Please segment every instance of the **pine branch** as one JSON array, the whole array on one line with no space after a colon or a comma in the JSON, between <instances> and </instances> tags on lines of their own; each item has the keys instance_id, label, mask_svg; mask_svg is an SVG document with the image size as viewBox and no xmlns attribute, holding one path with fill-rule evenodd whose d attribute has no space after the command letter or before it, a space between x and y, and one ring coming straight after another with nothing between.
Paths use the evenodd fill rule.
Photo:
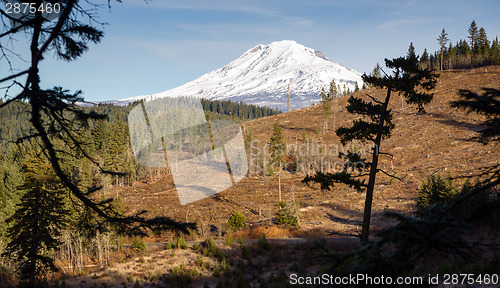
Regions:
<instances>
[{"instance_id":1,"label":"pine branch","mask_svg":"<svg viewBox=\"0 0 500 288\"><path fill-rule=\"evenodd\" d=\"M36 54L35 59L41 59L43 54L48 47L57 36L60 36L60 32L62 28L68 19L70 14L73 9L74 5L79 1L75 0L69 0L66 6L59 16L57 24L53 28L51 33L43 45L38 49L38 53Z\"/></svg>"},{"instance_id":2,"label":"pine branch","mask_svg":"<svg viewBox=\"0 0 500 288\"><path fill-rule=\"evenodd\" d=\"M359 192L363 192L361 191L368 186L364 182L356 179L350 174L345 171L334 173L328 173L324 174L323 172L318 172L313 176L307 175L302 181L302 183L308 184L311 182L320 184L322 190L330 190L330 187L334 187L335 184L345 184L355 189Z\"/></svg>"},{"instance_id":3,"label":"pine branch","mask_svg":"<svg viewBox=\"0 0 500 288\"><path fill-rule=\"evenodd\" d=\"M386 152L380 152L379 150L378 154L383 155L387 155L392 157L393 159L394 157L394 155L390 153Z\"/></svg>"},{"instance_id":4,"label":"pine branch","mask_svg":"<svg viewBox=\"0 0 500 288\"><path fill-rule=\"evenodd\" d=\"M381 105L385 104L383 102L378 100L372 96L367 93L366 92L366 96L367 96L373 101Z\"/></svg>"},{"instance_id":5,"label":"pine branch","mask_svg":"<svg viewBox=\"0 0 500 288\"><path fill-rule=\"evenodd\" d=\"M28 73L30 72L30 69L28 69L23 71L22 71L18 73L11 75L2 79L0 79L0 83L13 79ZM18 95L18 96L10 100L15 101L17 99L19 99L20 95ZM0 108L5 106L6 103L4 103L4 104L0 106Z\"/></svg>"}]
</instances>

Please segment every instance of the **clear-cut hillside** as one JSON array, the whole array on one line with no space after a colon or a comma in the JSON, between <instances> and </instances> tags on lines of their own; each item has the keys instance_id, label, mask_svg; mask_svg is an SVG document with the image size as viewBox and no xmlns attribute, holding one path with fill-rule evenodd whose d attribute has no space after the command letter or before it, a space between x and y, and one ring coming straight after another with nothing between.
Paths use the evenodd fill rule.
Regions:
<instances>
[{"instance_id":1,"label":"clear-cut hillside","mask_svg":"<svg viewBox=\"0 0 500 288\"><path fill-rule=\"evenodd\" d=\"M418 188L429 175L439 173L444 176L451 175L459 178L454 181L459 185L465 181L461 176L474 176L482 173L484 167L500 163L500 147L496 142L486 145L470 140L481 127L480 122L484 121L483 117L450 107L450 101L459 100L458 89L468 89L482 94L481 87L500 88L500 65L466 70L451 70L440 73L433 100L425 106L427 114L420 116L414 106L409 106L402 100L401 95L394 94L390 106L394 113L393 122L396 126L390 138L383 140L381 150L392 155L382 155L379 163L381 169L403 179L399 181L390 178L382 173L378 174L373 204L372 232L388 225L387 219L381 217L385 211L396 211L410 213L415 209ZM162 177L151 183L137 183L133 186L120 188L120 194L130 213L147 209L150 216L168 216L184 222L187 214L201 225L226 225L228 217L235 211L241 211L246 215L247 223L256 223L274 216L278 195L278 181L274 176L248 175L234 187L220 193L216 196L181 206L171 177ZM261 147L268 143L273 131L274 124L277 120L282 124L285 141L288 145L296 145L297 157L301 153L320 164L329 159L337 159L338 152L335 147L343 148L334 131L339 127L350 125L356 117L346 111L347 97L342 97L331 101L333 115L330 119L327 133L321 133L323 115L322 106L318 105L281 114L249 121L242 123L245 133L252 133L259 142L254 146ZM306 174L282 172L281 179L284 201L299 202L302 231L333 231L345 233L359 233L364 206L365 194L356 192L344 185L338 185L330 191L321 191L317 185L310 187L301 182ZM367 93L380 100L387 94L385 89L370 88L356 92L355 96L368 100ZM105 197L114 197L116 191L112 191Z\"/></svg>"},{"instance_id":2,"label":"clear-cut hillside","mask_svg":"<svg viewBox=\"0 0 500 288\"><path fill-rule=\"evenodd\" d=\"M229 100L277 108L286 111L288 86L290 91L290 109L304 108L318 102L322 87L328 87L333 78L341 89L348 89L353 91L357 82L358 87L362 86L361 73L339 64L328 59L319 51L304 46L294 41L285 40L265 45L258 45L248 50L240 57L223 67L208 73L194 80L176 88L152 95L146 95L129 98L117 101L123 103L143 99L152 99L166 97L191 96L209 99Z\"/></svg>"}]
</instances>

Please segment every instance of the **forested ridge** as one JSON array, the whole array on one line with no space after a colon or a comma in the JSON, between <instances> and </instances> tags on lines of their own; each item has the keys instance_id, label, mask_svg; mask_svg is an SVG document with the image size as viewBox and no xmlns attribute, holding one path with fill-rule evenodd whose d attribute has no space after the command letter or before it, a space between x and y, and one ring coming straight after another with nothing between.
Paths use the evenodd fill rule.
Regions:
<instances>
[{"instance_id":1,"label":"forested ridge","mask_svg":"<svg viewBox=\"0 0 500 288\"><path fill-rule=\"evenodd\" d=\"M159 169L142 167L136 164L130 142L128 123L128 113L139 103L132 103L126 106L119 106L111 104L101 104L83 108L89 112L107 115L106 119L89 121L89 128L83 136L85 140L88 154L105 170L123 173L109 175L97 173L97 165L81 155L77 159L68 156L66 167L67 171L80 187L99 187L109 185L129 185L136 181L146 181L164 172ZM29 106L22 102L14 102L0 110L0 118L2 122L0 130L0 235L4 234L6 227L5 219L12 215L15 209L15 204L19 202L24 190L20 188L23 184L24 179L23 164L30 162L37 147L17 142L32 131L29 120ZM207 117L212 120L231 120L239 123L244 121L280 113L279 110L223 100L210 100L202 99L201 103ZM62 150L71 148L61 146Z\"/></svg>"},{"instance_id":2,"label":"forested ridge","mask_svg":"<svg viewBox=\"0 0 500 288\"><path fill-rule=\"evenodd\" d=\"M478 27L473 19L467 31L467 35L466 39L462 39L456 40L448 38L448 34L444 27L437 38L438 43L440 48L433 53L429 53L426 47L420 58L420 62L424 67L428 67L436 70L464 68L469 68L488 65L496 65L500 64L500 48L498 35L492 40L488 39L486 30L482 27Z\"/></svg>"}]
</instances>

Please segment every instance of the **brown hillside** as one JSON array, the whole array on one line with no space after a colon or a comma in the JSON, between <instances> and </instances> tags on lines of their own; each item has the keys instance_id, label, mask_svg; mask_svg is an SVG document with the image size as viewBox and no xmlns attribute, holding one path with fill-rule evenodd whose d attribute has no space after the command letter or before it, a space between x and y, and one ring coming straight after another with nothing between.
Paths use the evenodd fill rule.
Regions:
<instances>
[{"instance_id":1,"label":"brown hillside","mask_svg":"<svg viewBox=\"0 0 500 288\"><path fill-rule=\"evenodd\" d=\"M482 87L500 88L500 66L467 70L454 70L441 73L432 102L426 106L427 115L416 115L416 108L403 103L400 95L394 95L391 102L396 127L391 138L383 140L381 150L394 156L384 156L381 161L381 168L402 178L402 183L379 174L374 198L373 223L375 230L388 224L381 217L384 210L413 211L418 188L426 176L435 173L450 174L454 176L470 176L479 172L481 167L500 162L500 147L496 144L483 145L469 140L481 126L477 124L481 117L450 108L450 101L458 99L458 89L469 89L480 93ZM148 184L139 183L134 186L111 191L110 196L119 193L130 212L145 209L150 211L150 215L164 215L183 221L188 220L197 221L199 226L198 237L217 236L227 229L227 219L232 212L240 210L247 216L247 230L239 233L244 237L259 237L248 227L269 224L277 208L277 179L273 176L248 176L234 187L212 197L183 206L179 204L171 179L167 177ZM306 235L321 236L327 231L358 233L365 196L343 186L338 186L332 191L322 191L315 187L308 187L300 182L306 174L285 172L281 174L284 201L299 203L299 213L302 229L295 231L280 229L259 229L275 237L302 236ZM245 133L252 132L263 143L268 143L274 122L278 120L284 128L284 134L288 144L296 144L296 156L300 158L298 149L308 144L315 149L316 155L308 149L303 158L315 161L323 158L332 162L338 154L334 147L342 147L334 131L338 127L348 125L354 117L345 110L347 97L336 99L331 103L335 116L331 119L326 133L322 133L322 107L318 105L275 116L258 119L243 123ZM366 97L367 93L375 97L385 97L385 90L368 89L356 92L356 96Z\"/></svg>"}]
</instances>

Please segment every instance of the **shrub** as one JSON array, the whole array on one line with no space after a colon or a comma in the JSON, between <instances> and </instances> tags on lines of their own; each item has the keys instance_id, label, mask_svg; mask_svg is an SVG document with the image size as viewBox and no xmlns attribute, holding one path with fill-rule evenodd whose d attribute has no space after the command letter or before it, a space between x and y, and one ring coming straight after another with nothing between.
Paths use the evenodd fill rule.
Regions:
<instances>
[{"instance_id":1,"label":"shrub","mask_svg":"<svg viewBox=\"0 0 500 288\"><path fill-rule=\"evenodd\" d=\"M417 206L419 209L426 208L435 204L442 205L446 204L456 197L458 193L458 191L455 185L451 176L445 178L438 174L430 175L423 183L418 192Z\"/></svg>"},{"instance_id":2,"label":"shrub","mask_svg":"<svg viewBox=\"0 0 500 288\"><path fill-rule=\"evenodd\" d=\"M184 250L188 248L187 242L186 241L183 236L179 236L176 241L176 248L179 248Z\"/></svg>"},{"instance_id":3,"label":"shrub","mask_svg":"<svg viewBox=\"0 0 500 288\"><path fill-rule=\"evenodd\" d=\"M131 247L138 252L141 252L145 250L146 248L146 244L143 239L135 238L134 237L133 243L132 241Z\"/></svg>"},{"instance_id":4,"label":"shrub","mask_svg":"<svg viewBox=\"0 0 500 288\"><path fill-rule=\"evenodd\" d=\"M192 248L194 251L198 251L199 249L200 248L198 243L196 242L195 242L192 247Z\"/></svg>"},{"instance_id":5,"label":"shrub","mask_svg":"<svg viewBox=\"0 0 500 288\"><path fill-rule=\"evenodd\" d=\"M214 277L219 277L221 273L218 261L216 261L214 265L212 273Z\"/></svg>"},{"instance_id":6,"label":"shrub","mask_svg":"<svg viewBox=\"0 0 500 288\"><path fill-rule=\"evenodd\" d=\"M173 249L175 245L174 244L172 240L169 240L166 245L165 249L168 250Z\"/></svg>"},{"instance_id":7,"label":"shrub","mask_svg":"<svg viewBox=\"0 0 500 288\"><path fill-rule=\"evenodd\" d=\"M219 247L218 248L215 242L212 238L208 238L210 239L205 240L203 249L202 254L203 255L207 257L211 257L222 258L222 252Z\"/></svg>"},{"instance_id":8,"label":"shrub","mask_svg":"<svg viewBox=\"0 0 500 288\"><path fill-rule=\"evenodd\" d=\"M279 203L280 207L278 211L277 211L275 215L276 217L276 224L281 225L298 226L298 219L294 212L287 208L286 203L282 201L282 202Z\"/></svg>"},{"instance_id":9,"label":"shrub","mask_svg":"<svg viewBox=\"0 0 500 288\"><path fill-rule=\"evenodd\" d=\"M231 246L233 243L233 237L231 233L229 233L226 235L226 239L225 242L227 246Z\"/></svg>"},{"instance_id":10,"label":"shrub","mask_svg":"<svg viewBox=\"0 0 500 288\"><path fill-rule=\"evenodd\" d=\"M241 247L242 255L244 259L250 259L251 253L249 252L251 252L249 247L243 243L240 244Z\"/></svg>"},{"instance_id":11,"label":"shrub","mask_svg":"<svg viewBox=\"0 0 500 288\"><path fill-rule=\"evenodd\" d=\"M202 257L198 255L195 261L195 264L199 266L201 266L203 263L203 259Z\"/></svg>"},{"instance_id":12,"label":"shrub","mask_svg":"<svg viewBox=\"0 0 500 288\"><path fill-rule=\"evenodd\" d=\"M468 197L467 200L459 202L451 212L453 216L461 218L476 217L475 215L481 214L484 208L491 206L497 197L496 190L490 189L484 189L484 190L475 192L472 196ZM479 218L483 223L490 225L493 227L500 225L500 210L498 209L484 216ZM459 193L461 196L469 193L474 187L468 179L464 184Z\"/></svg>"},{"instance_id":13,"label":"shrub","mask_svg":"<svg viewBox=\"0 0 500 288\"><path fill-rule=\"evenodd\" d=\"M220 265L220 269L223 271L227 271L229 266L228 266L227 262L225 258L223 258Z\"/></svg>"},{"instance_id":14,"label":"shrub","mask_svg":"<svg viewBox=\"0 0 500 288\"><path fill-rule=\"evenodd\" d=\"M234 231L236 231L244 227L244 223L246 219L246 218L242 212L238 211L236 211L229 217L228 222L227 221L229 227Z\"/></svg>"},{"instance_id":15,"label":"shrub","mask_svg":"<svg viewBox=\"0 0 500 288\"><path fill-rule=\"evenodd\" d=\"M258 244L259 248L261 248L263 250L268 250L270 246L266 236L263 232L261 236L259 239Z\"/></svg>"}]
</instances>

